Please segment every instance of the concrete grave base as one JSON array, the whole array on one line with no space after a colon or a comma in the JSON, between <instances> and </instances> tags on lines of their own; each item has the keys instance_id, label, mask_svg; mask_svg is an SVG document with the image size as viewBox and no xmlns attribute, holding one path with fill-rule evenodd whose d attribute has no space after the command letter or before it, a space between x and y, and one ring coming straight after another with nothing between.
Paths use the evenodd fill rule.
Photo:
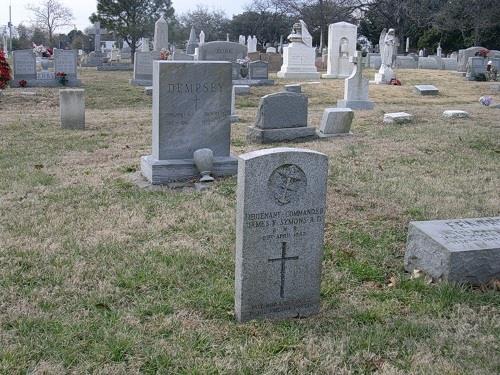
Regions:
<instances>
[{"instance_id":1,"label":"concrete grave base","mask_svg":"<svg viewBox=\"0 0 500 375\"><path fill-rule=\"evenodd\" d=\"M345 133L329 134L322 133L320 130L317 130L316 133L319 139L320 138L328 138L341 137L345 137L352 136L353 134L350 130L349 133Z\"/></svg>"},{"instance_id":2,"label":"concrete grave base","mask_svg":"<svg viewBox=\"0 0 500 375\"><path fill-rule=\"evenodd\" d=\"M100 66L97 66L97 71L133 71L133 66L132 64L124 63L119 63L117 64L104 64Z\"/></svg>"},{"instance_id":3,"label":"concrete grave base","mask_svg":"<svg viewBox=\"0 0 500 375\"><path fill-rule=\"evenodd\" d=\"M288 141L297 141L301 140L306 141L316 138L316 133L315 128L309 127L282 128L276 129L262 129L255 127L251 126L247 128L247 139L249 142L260 143L272 143Z\"/></svg>"},{"instance_id":4,"label":"concrete grave base","mask_svg":"<svg viewBox=\"0 0 500 375\"><path fill-rule=\"evenodd\" d=\"M266 79L241 79L237 80L232 80L233 85L239 85L258 86L270 86L274 85L274 80Z\"/></svg>"},{"instance_id":5,"label":"concrete grave base","mask_svg":"<svg viewBox=\"0 0 500 375\"><path fill-rule=\"evenodd\" d=\"M152 185L166 184L178 181L184 181L195 178L198 178L200 174L195 165L194 161L191 159L167 160L157 160L151 155L141 157L141 172ZM214 160L212 174L215 177L231 176L236 174L238 162L233 155L228 157L215 157Z\"/></svg>"},{"instance_id":6,"label":"concrete grave base","mask_svg":"<svg viewBox=\"0 0 500 375\"><path fill-rule=\"evenodd\" d=\"M152 86L152 80L146 80L134 79L130 79L129 82L129 84L136 86Z\"/></svg>"},{"instance_id":7,"label":"concrete grave base","mask_svg":"<svg viewBox=\"0 0 500 375\"><path fill-rule=\"evenodd\" d=\"M287 72L283 73L281 71L277 73L278 78L287 79L306 79L304 80L319 79L322 75L318 72Z\"/></svg>"},{"instance_id":8,"label":"concrete grave base","mask_svg":"<svg viewBox=\"0 0 500 375\"><path fill-rule=\"evenodd\" d=\"M374 107L374 103L371 101L362 101L352 100L348 101L344 100L338 100L337 103L337 108L349 108L357 110L372 110Z\"/></svg>"},{"instance_id":9,"label":"concrete grave base","mask_svg":"<svg viewBox=\"0 0 500 375\"><path fill-rule=\"evenodd\" d=\"M32 80L27 80L26 79L27 83L26 87L58 87L62 88L67 87L81 87L81 81L79 80L69 79L65 86L61 85L58 80L48 80L34 79ZM19 80L13 80L9 83L11 88L16 88L21 87L19 84Z\"/></svg>"}]
</instances>

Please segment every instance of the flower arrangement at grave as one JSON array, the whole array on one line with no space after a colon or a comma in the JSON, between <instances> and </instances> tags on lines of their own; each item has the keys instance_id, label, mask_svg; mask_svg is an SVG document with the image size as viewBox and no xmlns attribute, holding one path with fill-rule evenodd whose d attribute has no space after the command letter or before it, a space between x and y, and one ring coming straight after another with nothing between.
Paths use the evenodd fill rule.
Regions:
<instances>
[{"instance_id":1,"label":"flower arrangement at grave","mask_svg":"<svg viewBox=\"0 0 500 375\"><path fill-rule=\"evenodd\" d=\"M392 85L400 86L402 85L401 81L395 78L392 78L389 84Z\"/></svg>"},{"instance_id":2,"label":"flower arrangement at grave","mask_svg":"<svg viewBox=\"0 0 500 375\"><path fill-rule=\"evenodd\" d=\"M8 62L7 61L5 56L4 51L0 50L0 90L6 88L8 84L8 83L11 79L11 69Z\"/></svg>"},{"instance_id":3,"label":"flower arrangement at grave","mask_svg":"<svg viewBox=\"0 0 500 375\"><path fill-rule=\"evenodd\" d=\"M64 86L66 85L68 81L67 74L63 72L57 72L55 75L56 78L61 85Z\"/></svg>"},{"instance_id":4,"label":"flower arrangement at grave","mask_svg":"<svg viewBox=\"0 0 500 375\"><path fill-rule=\"evenodd\" d=\"M493 100L494 99L490 96L481 96L479 100L480 104L482 104L484 106L490 106L492 104Z\"/></svg>"},{"instance_id":5,"label":"flower arrangement at grave","mask_svg":"<svg viewBox=\"0 0 500 375\"><path fill-rule=\"evenodd\" d=\"M247 57L246 57L242 59L237 59L236 61L240 66L240 73L241 77L246 78L248 74L248 65L251 60Z\"/></svg>"},{"instance_id":6,"label":"flower arrangement at grave","mask_svg":"<svg viewBox=\"0 0 500 375\"><path fill-rule=\"evenodd\" d=\"M490 52L488 49L484 48L483 48L477 52L476 55L477 56L485 58L488 57L488 56Z\"/></svg>"},{"instance_id":7,"label":"flower arrangement at grave","mask_svg":"<svg viewBox=\"0 0 500 375\"><path fill-rule=\"evenodd\" d=\"M53 53L53 49L44 47L42 44L38 45L37 46L34 42L33 44L33 52L34 52L36 56L41 57L48 58L52 57Z\"/></svg>"},{"instance_id":8,"label":"flower arrangement at grave","mask_svg":"<svg viewBox=\"0 0 500 375\"><path fill-rule=\"evenodd\" d=\"M26 87L27 87L27 81L23 79L18 82L19 86L23 88Z\"/></svg>"},{"instance_id":9,"label":"flower arrangement at grave","mask_svg":"<svg viewBox=\"0 0 500 375\"><path fill-rule=\"evenodd\" d=\"M168 60L170 55L170 51L169 51L165 49L161 49L160 54L160 60Z\"/></svg>"}]
</instances>

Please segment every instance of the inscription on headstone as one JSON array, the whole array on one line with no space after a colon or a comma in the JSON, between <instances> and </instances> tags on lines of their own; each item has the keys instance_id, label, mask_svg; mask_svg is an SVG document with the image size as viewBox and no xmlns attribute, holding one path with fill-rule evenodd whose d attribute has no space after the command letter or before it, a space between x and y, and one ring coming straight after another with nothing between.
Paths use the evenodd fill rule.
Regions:
<instances>
[{"instance_id":1,"label":"inscription on headstone","mask_svg":"<svg viewBox=\"0 0 500 375\"><path fill-rule=\"evenodd\" d=\"M56 49L54 53L55 55L55 72L63 72L67 74L68 78L76 79L77 73L77 64L78 50L64 50Z\"/></svg>"},{"instance_id":2,"label":"inscription on headstone","mask_svg":"<svg viewBox=\"0 0 500 375\"><path fill-rule=\"evenodd\" d=\"M13 52L13 61L14 79L18 80L25 79L37 79L36 68L36 62L35 57L32 50L30 49L28 50L17 50Z\"/></svg>"},{"instance_id":3,"label":"inscription on headstone","mask_svg":"<svg viewBox=\"0 0 500 375\"><path fill-rule=\"evenodd\" d=\"M247 47L238 43L231 42L217 41L205 43L199 46L198 55L198 60L209 61L228 61L235 62L239 59L244 59L247 55Z\"/></svg>"},{"instance_id":4,"label":"inscription on headstone","mask_svg":"<svg viewBox=\"0 0 500 375\"><path fill-rule=\"evenodd\" d=\"M199 149L208 148L213 151L214 157L213 175L220 176L235 174L237 161L230 154L230 126L232 82L231 77L231 64L227 62L191 62L155 61L153 79L153 118L152 155L143 157L141 166L143 174L154 184L162 184L199 175L193 161L193 152Z\"/></svg>"},{"instance_id":5,"label":"inscription on headstone","mask_svg":"<svg viewBox=\"0 0 500 375\"><path fill-rule=\"evenodd\" d=\"M261 61L257 61L253 62L249 62L249 75L250 79L263 79L267 80L268 78L268 63Z\"/></svg>"},{"instance_id":6,"label":"inscription on headstone","mask_svg":"<svg viewBox=\"0 0 500 375\"><path fill-rule=\"evenodd\" d=\"M484 283L494 278L500 278L500 217L485 218L427 221L411 222L409 226L408 241L405 256L405 268L410 272L416 269L422 270L434 278L457 282L468 282L474 284Z\"/></svg>"},{"instance_id":7,"label":"inscription on headstone","mask_svg":"<svg viewBox=\"0 0 500 375\"><path fill-rule=\"evenodd\" d=\"M240 156L238 166L236 258L235 289L235 310L238 321L243 322L252 319L302 317L319 312L321 268L325 210L326 206L326 187L328 160L326 155L310 150L287 148L275 148L251 152Z\"/></svg>"}]
</instances>

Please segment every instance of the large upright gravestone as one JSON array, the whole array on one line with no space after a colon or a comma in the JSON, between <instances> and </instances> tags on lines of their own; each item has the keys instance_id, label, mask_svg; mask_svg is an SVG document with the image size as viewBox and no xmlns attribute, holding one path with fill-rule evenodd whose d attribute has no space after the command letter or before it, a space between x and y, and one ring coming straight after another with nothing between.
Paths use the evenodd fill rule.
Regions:
<instances>
[{"instance_id":1,"label":"large upright gravestone","mask_svg":"<svg viewBox=\"0 0 500 375\"><path fill-rule=\"evenodd\" d=\"M351 57L350 60L354 65L354 69L350 77L345 79L344 94L344 99L337 102L337 108L346 108L368 110L373 109L374 103L369 100L369 80L363 77L362 72L363 67L362 62L362 55L359 51L356 56Z\"/></svg>"},{"instance_id":2,"label":"large upright gravestone","mask_svg":"<svg viewBox=\"0 0 500 375\"><path fill-rule=\"evenodd\" d=\"M37 79L36 62L35 56L32 50L28 49L29 50L17 50L13 52L13 68L14 78L11 82L11 86L15 86L18 85L19 81L24 80L29 81Z\"/></svg>"},{"instance_id":3,"label":"large upright gravestone","mask_svg":"<svg viewBox=\"0 0 500 375\"><path fill-rule=\"evenodd\" d=\"M247 55L247 47L241 44L233 42L219 41L215 41L201 44L198 49L198 61L226 61L235 62L239 59L244 59Z\"/></svg>"},{"instance_id":4,"label":"large upright gravestone","mask_svg":"<svg viewBox=\"0 0 500 375\"><path fill-rule=\"evenodd\" d=\"M193 152L204 147L211 149L214 155L213 176L235 175L237 168L237 159L230 155L230 125L232 84L231 77L231 64L227 62L206 62L186 61L182 62L166 61L155 61L153 65L153 80L152 155L141 157L141 172L153 184L162 184L190 179L199 175L193 160Z\"/></svg>"},{"instance_id":5,"label":"large upright gravestone","mask_svg":"<svg viewBox=\"0 0 500 375\"><path fill-rule=\"evenodd\" d=\"M303 317L319 312L320 307L320 288L327 186L328 159L326 155L310 150L291 148L275 148L255 151L239 156L238 173L236 228L235 285L235 311L237 320L241 322L262 318L280 318Z\"/></svg>"},{"instance_id":6,"label":"large upright gravestone","mask_svg":"<svg viewBox=\"0 0 500 375\"><path fill-rule=\"evenodd\" d=\"M147 52L135 52L134 59L134 64L133 79L129 81L132 85L141 86L151 86L153 78L153 61L160 59L160 51L149 51Z\"/></svg>"},{"instance_id":7,"label":"large upright gravestone","mask_svg":"<svg viewBox=\"0 0 500 375\"><path fill-rule=\"evenodd\" d=\"M411 222L409 226L407 246L404 261L406 270L411 272L416 269L423 271L434 278L461 283L481 284L495 278L500 279L500 217L489 217L489 218L425 221Z\"/></svg>"}]
</instances>

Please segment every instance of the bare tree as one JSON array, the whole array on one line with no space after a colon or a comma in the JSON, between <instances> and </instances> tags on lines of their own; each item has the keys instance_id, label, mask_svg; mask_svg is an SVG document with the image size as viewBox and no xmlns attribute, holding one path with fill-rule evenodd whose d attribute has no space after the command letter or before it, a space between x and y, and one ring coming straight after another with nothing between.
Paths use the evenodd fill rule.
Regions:
<instances>
[{"instance_id":1,"label":"bare tree","mask_svg":"<svg viewBox=\"0 0 500 375\"><path fill-rule=\"evenodd\" d=\"M40 27L48 33L49 43L52 47L54 31L61 27L71 25L71 22L74 18L71 10L56 0L43 0L37 5L32 4L26 7L33 12L34 17L33 21Z\"/></svg>"}]
</instances>

